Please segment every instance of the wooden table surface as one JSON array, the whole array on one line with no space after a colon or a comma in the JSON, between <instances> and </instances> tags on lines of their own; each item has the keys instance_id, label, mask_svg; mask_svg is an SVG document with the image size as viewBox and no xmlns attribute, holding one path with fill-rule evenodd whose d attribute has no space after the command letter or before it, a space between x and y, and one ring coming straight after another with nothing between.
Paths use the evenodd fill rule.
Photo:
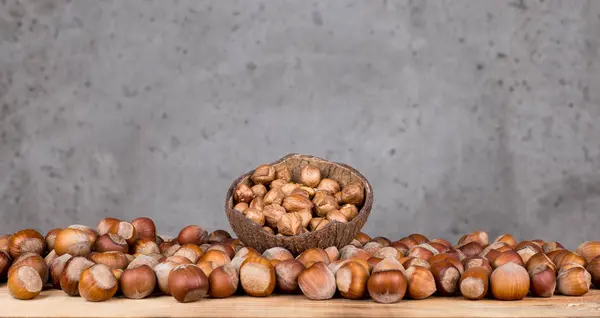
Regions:
<instances>
[{"instance_id":1,"label":"wooden table surface","mask_svg":"<svg viewBox=\"0 0 600 318\"><path fill-rule=\"evenodd\" d=\"M302 296L273 296L265 298L255 298L247 296L239 296L226 299L204 299L198 302L183 304L178 303L171 297L162 296L140 300L117 298L101 303L90 303L79 297L68 297L60 290L46 290L34 300L26 301L15 300L8 293L4 285L0 289L0 317L396 317L400 316L407 317L600 317L600 290L592 290L584 297L575 297L555 296L551 298L527 298L521 301L506 302L491 300L469 301L459 297L451 298L435 297L423 300L404 300L399 303L387 305L375 303L369 300L355 301L336 299L325 301L311 301Z\"/></svg>"}]
</instances>

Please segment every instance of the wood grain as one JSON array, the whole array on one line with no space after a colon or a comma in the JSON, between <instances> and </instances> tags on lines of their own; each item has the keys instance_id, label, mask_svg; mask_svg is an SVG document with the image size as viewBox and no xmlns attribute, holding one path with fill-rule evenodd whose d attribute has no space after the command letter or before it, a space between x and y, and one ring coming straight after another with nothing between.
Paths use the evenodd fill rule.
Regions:
<instances>
[{"instance_id":1,"label":"wood grain","mask_svg":"<svg viewBox=\"0 0 600 318\"><path fill-rule=\"evenodd\" d=\"M592 290L584 297L575 297L555 296L551 298L527 298L521 301L505 302L491 300L469 301L459 297L451 298L436 297L423 300L404 300L396 304L384 305L375 303L369 300L355 301L336 299L325 301L311 301L302 296L273 296L265 298L256 298L245 296L232 297L227 299L204 299L198 302L183 304L178 303L171 297L164 296L140 300L133 300L117 298L101 303L92 303L78 297L68 297L62 291L52 290L43 291L36 299L29 301L18 301L9 296L4 285L0 289L0 317L350 317L532 317L600 317L600 290Z\"/></svg>"}]
</instances>

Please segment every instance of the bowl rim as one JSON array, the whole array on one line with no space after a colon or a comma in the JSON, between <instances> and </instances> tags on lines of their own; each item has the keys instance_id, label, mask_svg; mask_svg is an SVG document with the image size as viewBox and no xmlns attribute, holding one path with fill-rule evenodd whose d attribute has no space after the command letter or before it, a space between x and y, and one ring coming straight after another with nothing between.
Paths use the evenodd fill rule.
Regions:
<instances>
[{"instance_id":1,"label":"bowl rim","mask_svg":"<svg viewBox=\"0 0 600 318\"><path fill-rule=\"evenodd\" d=\"M337 221L331 221L324 228L314 231L309 231L302 234L290 236L277 236L263 230L263 227L249 220L245 219L249 226L254 227L255 230L263 232L266 235L285 241L292 241L296 239L309 237L327 229L334 224L338 223L344 226L349 226L358 222L359 220L359 216L364 215L367 219L370 214L374 200L374 197L372 187L368 180L357 170L349 165L328 160L315 156L296 153L290 153L271 163L267 164L273 166L295 157L305 159L316 159L328 163L338 165L348 170L353 174L357 176L363 184L365 192L365 200L356 217L352 220L346 223L344 223ZM233 194L235 187L245 179L251 176L255 169L254 169L243 174L233 181L227 192L225 203L225 211L232 213L237 213L243 216L243 213L233 208ZM233 229L230 218L228 216L228 221Z\"/></svg>"}]
</instances>

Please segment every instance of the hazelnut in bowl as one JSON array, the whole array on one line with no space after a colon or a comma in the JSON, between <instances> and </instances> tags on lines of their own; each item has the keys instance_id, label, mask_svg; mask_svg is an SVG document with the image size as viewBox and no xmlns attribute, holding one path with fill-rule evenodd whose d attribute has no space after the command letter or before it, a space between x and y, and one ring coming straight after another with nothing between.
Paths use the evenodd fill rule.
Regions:
<instances>
[{"instance_id":1,"label":"hazelnut in bowl","mask_svg":"<svg viewBox=\"0 0 600 318\"><path fill-rule=\"evenodd\" d=\"M326 248L332 246L342 247L350 243L366 222L373 204L373 194L371 186L365 177L350 166L307 155L290 154L270 164L262 165L236 179L228 190L225 206L227 217L233 230L243 243L261 252L273 247L282 247L297 255L310 247Z\"/></svg>"}]
</instances>

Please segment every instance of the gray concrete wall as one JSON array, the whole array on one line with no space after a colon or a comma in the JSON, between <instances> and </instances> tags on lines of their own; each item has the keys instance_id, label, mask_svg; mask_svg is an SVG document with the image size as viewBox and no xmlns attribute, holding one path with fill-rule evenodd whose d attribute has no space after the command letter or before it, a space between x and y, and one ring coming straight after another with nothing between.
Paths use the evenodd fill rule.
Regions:
<instances>
[{"instance_id":1,"label":"gray concrete wall","mask_svg":"<svg viewBox=\"0 0 600 318\"><path fill-rule=\"evenodd\" d=\"M397 238L415 231L456 240L459 234L481 227L495 235L507 231L523 239L561 240L572 247L586 239L600 239L600 1L229 1L1 1L0 9L0 233L29 226L45 230L75 223L94 225L106 215L127 219L142 215L154 217L162 232L174 234L184 224L197 223L211 229L229 228L222 206L227 187L239 174L291 152L311 154L350 164L364 173L374 186L376 202L365 232Z\"/></svg>"}]
</instances>

